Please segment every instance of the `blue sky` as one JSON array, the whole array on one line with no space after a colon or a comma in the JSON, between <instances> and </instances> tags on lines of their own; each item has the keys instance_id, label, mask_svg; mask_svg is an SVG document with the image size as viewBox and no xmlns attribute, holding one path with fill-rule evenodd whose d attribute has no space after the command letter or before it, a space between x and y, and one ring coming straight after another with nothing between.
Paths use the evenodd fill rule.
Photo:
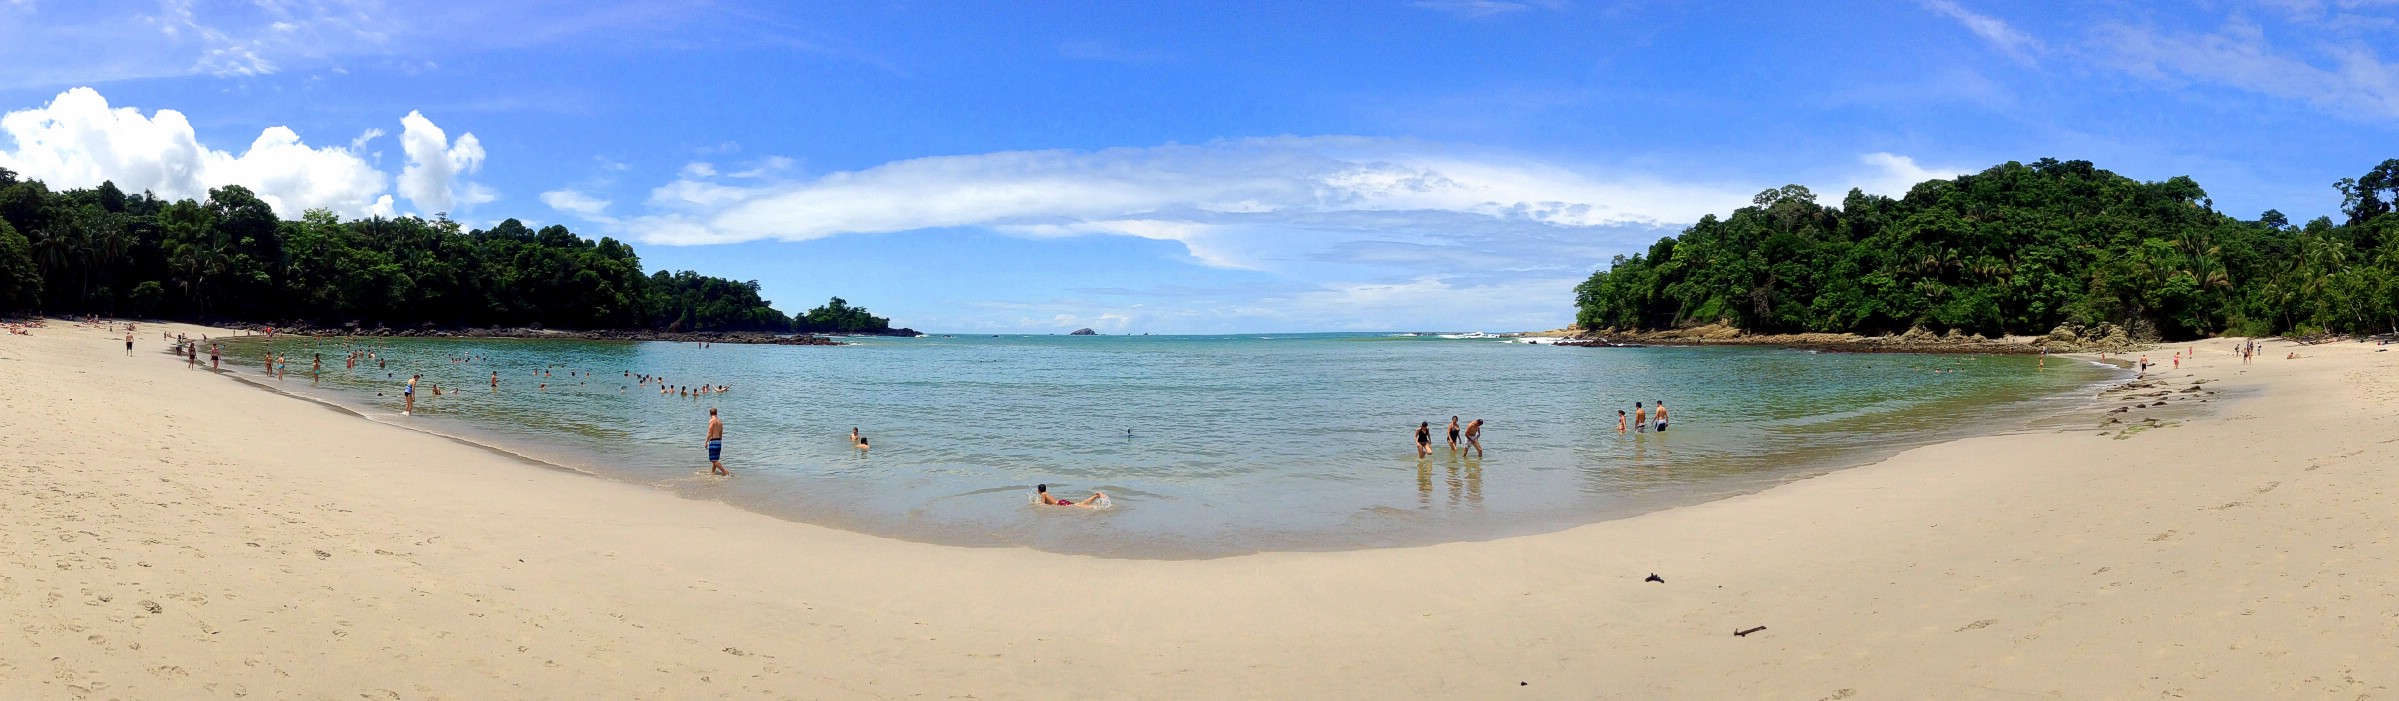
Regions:
<instances>
[{"instance_id":1,"label":"blue sky","mask_svg":"<svg viewBox=\"0 0 2399 701\"><path fill-rule=\"evenodd\" d=\"M443 213L475 227L510 217L634 241L650 266L760 280L777 305L796 312L837 294L919 330L1198 332L1555 328L1571 320L1570 287L1596 266L1768 187L1799 182L1831 202L1852 186L1895 195L1917 180L2043 157L2084 159L2139 179L2195 176L2222 210L2245 217L2276 207L2300 221L2338 209L2332 182L2399 155L2399 0L2006 3L1977 0L1720 4L1564 0L1305 3L930 3L183 1L0 0L0 165L68 187L109 180L174 196L241 182L291 211L321 206L352 215Z\"/></svg>"}]
</instances>

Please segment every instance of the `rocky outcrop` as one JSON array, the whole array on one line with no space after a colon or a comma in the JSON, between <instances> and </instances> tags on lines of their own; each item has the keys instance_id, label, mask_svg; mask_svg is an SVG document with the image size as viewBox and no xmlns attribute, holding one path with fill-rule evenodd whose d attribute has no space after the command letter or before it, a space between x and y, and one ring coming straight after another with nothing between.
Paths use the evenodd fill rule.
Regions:
<instances>
[{"instance_id":1,"label":"rocky outcrop","mask_svg":"<svg viewBox=\"0 0 2399 701\"><path fill-rule=\"evenodd\" d=\"M1075 336L1091 336L1098 335L1095 330L1088 328L1082 328L1074 331L1069 334Z\"/></svg>"},{"instance_id":2,"label":"rocky outcrop","mask_svg":"<svg viewBox=\"0 0 2399 701\"><path fill-rule=\"evenodd\" d=\"M2125 328L2112 323L2103 322L2086 326L2082 324L2070 323L2061 324L2045 335L2031 341L2031 345L2052 352L2121 352L2138 349L2145 344L2135 339Z\"/></svg>"}]
</instances>

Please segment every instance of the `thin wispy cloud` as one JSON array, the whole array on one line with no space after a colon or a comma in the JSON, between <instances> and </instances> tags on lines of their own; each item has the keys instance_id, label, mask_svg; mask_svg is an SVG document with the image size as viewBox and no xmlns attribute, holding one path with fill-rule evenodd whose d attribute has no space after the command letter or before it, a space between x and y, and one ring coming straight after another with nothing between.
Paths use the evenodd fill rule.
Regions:
<instances>
[{"instance_id":1,"label":"thin wispy cloud","mask_svg":"<svg viewBox=\"0 0 2399 701\"><path fill-rule=\"evenodd\" d=\"M2033 63L2045 47L2038 39L1997 18L1972 11L1951 0L1921 0L1922 7L1937 14L1954 20L1995 49L2021 62Z\"/></svg>"},{"instance_id":2,"label":"thin wispy cloud","mask_svg":"<svg viewBox=\"0 0 2399 701\"><path fill-rule=\"evenodd\" d=\"M2313 57L2274 43L2259 24L2236 18L2214 33L2173 32L2145 26L2109 25L2096 32L2092 49L2109 65L2136 76L2155 80L2218 85L2255 93L2302 101L2342 118L2381 120L2399 116L2399 64L2387 62L2375 48L2363 43L2312 43Z\"/></svg>"},{"instance_id":3,"label":"thin wispy cloud","mask_svg":"<svg viewBox=\"0 0 2399 701\"><path fill-rule=\"evenodd\" d=\"M1442 12L1465 18L1479 18L1520 12L1536 8L1554 10L1564 9L1568 4L1560 0L1419 0L1413 3L1415 7Z\"/></svg>"}]
</instances>

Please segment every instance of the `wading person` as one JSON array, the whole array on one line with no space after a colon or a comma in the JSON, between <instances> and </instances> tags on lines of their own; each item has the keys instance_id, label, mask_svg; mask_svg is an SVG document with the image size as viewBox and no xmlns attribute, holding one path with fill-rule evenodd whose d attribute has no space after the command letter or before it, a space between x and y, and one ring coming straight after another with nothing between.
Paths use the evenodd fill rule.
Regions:
<instances>
[{"instance_id":1,"label":"wading person","mask_svg":"<svg viewBox=\"0 0 2399 701\"><path fill-rule=\"evenodd\" d=\"M1479 442L1480 433L1484 425L1484 421L1479 418L1470 422L1465 426L1463 435L1466 447L1474 452L1477 458L1483 457L1483 449Z\"/></svg>"},{"instance_id":2,"label":"wading person","mask_svg":"<svg viewBox=\"0 0 2399 701\"><path fill-rule=\"evenodd\" d=\"M1636 402L1636 407L1633 414L1633 428L1636 433L1645 432L1648 428L1648 411L1641 402Z\"/></svg>"},{"instance_id":3,"label":"wading person","mask_svg":"<svg viewBox=\"0 0 2399 701\"><path fill-rule=\"evenodd\" d=\"M1668 411L1662 399L1655 402L1656 413L1655 418L1655 431L1662 433L1667 431L1669 422Z\"/></svg>"},{"instance_id":4,"label":"wading person","mask_svg":"<svg viewBox=\"0 0 2399 701\"><path fill-rule=\"evenodd\" d=\"M1428 422L1420 422L1420 426L1415 432L1415 440L1419 458L1429 457L1430 452L1430 442L1431 430Z\"/></svg>"},{"instance_id":5,"label":"wading person","mask_svg":"<svg viewBox=\"0 0 2399 701\"><path fill-rule=\"evenodd\" d=\"M716 408L712 408L708 411L710 417L707 432L706 445L711 468L711 475L729 475L728 471L721 465L721 453L724 429L723 424Z\"/></svg>"},{"instance_id":6,"label":"wading person","mask_svg":"<svg viewBox=\"0 0 2399 701\"><path fill-rule=\"evenodd\" d=\"M404 415L413 415L414 396L415 388L422 375L413 375L405 384L403 393L404 395Z\"/></svg>"},{"instance_id":7,"label":"wading person","mask_svg":"<svg viewBox=\"0 0 2399 701\"><path fill-rule=\"evenodd\" d=\"M1450 451L1454 453L1459 450L1461 441L1461 430L1459 422L1460 417L1454 415L1447 426L1447 439Z\"/></svg>"}]
</instances>

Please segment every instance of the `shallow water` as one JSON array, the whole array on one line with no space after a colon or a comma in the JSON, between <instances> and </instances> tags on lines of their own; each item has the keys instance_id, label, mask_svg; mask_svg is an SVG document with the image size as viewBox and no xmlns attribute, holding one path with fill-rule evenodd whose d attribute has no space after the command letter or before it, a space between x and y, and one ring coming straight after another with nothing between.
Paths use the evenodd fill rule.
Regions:
<instances>
[{"instance_id":1,"label":"shallow water","mask_svg":"<svg viewBox=\"0 0 2399 701\"><path fill-rule=\"evenodd\" d=\"M1758 348L1588 349L1372 333L1255 336L865 338L838 348L535 340L368 339L388 365L344 369L342 341L280 338L274 348L297 358L278 387L347 405L380 420L403 422L589 471L798 520L917 540L1132 557L1201 557L1271 550L1313 550L1426 543L1532 533L1732 494L1964 433L2023 426L2042 400L2111 377L2110 369L2066 361L2036 371L2034 357L1825 354ZM1676 419L1669 433L1617 433L1615 412L1664 398ZM730 479L707 477L703 439L708 407L723 411ZM1487 421L1481 458L1450 453L1441 431L1451 415ZM1031 507L1026 497L1036 481L1071 499L1102 489L1115 506L1101 511ZM663 396L622 373L660 375L671 385L730 384L732 392L710 397ZM227 339L227 366L255 379L266 340ZM398 417L400 384L412 371L426 374L417 416ZM1420 420L1434 423L1435 455L1417 459L1411 434ZM326 373L309 381L309 353L325 353ZM846 439L855 425L875 447L860 453Z\"/></svg>"}]
</instances>

